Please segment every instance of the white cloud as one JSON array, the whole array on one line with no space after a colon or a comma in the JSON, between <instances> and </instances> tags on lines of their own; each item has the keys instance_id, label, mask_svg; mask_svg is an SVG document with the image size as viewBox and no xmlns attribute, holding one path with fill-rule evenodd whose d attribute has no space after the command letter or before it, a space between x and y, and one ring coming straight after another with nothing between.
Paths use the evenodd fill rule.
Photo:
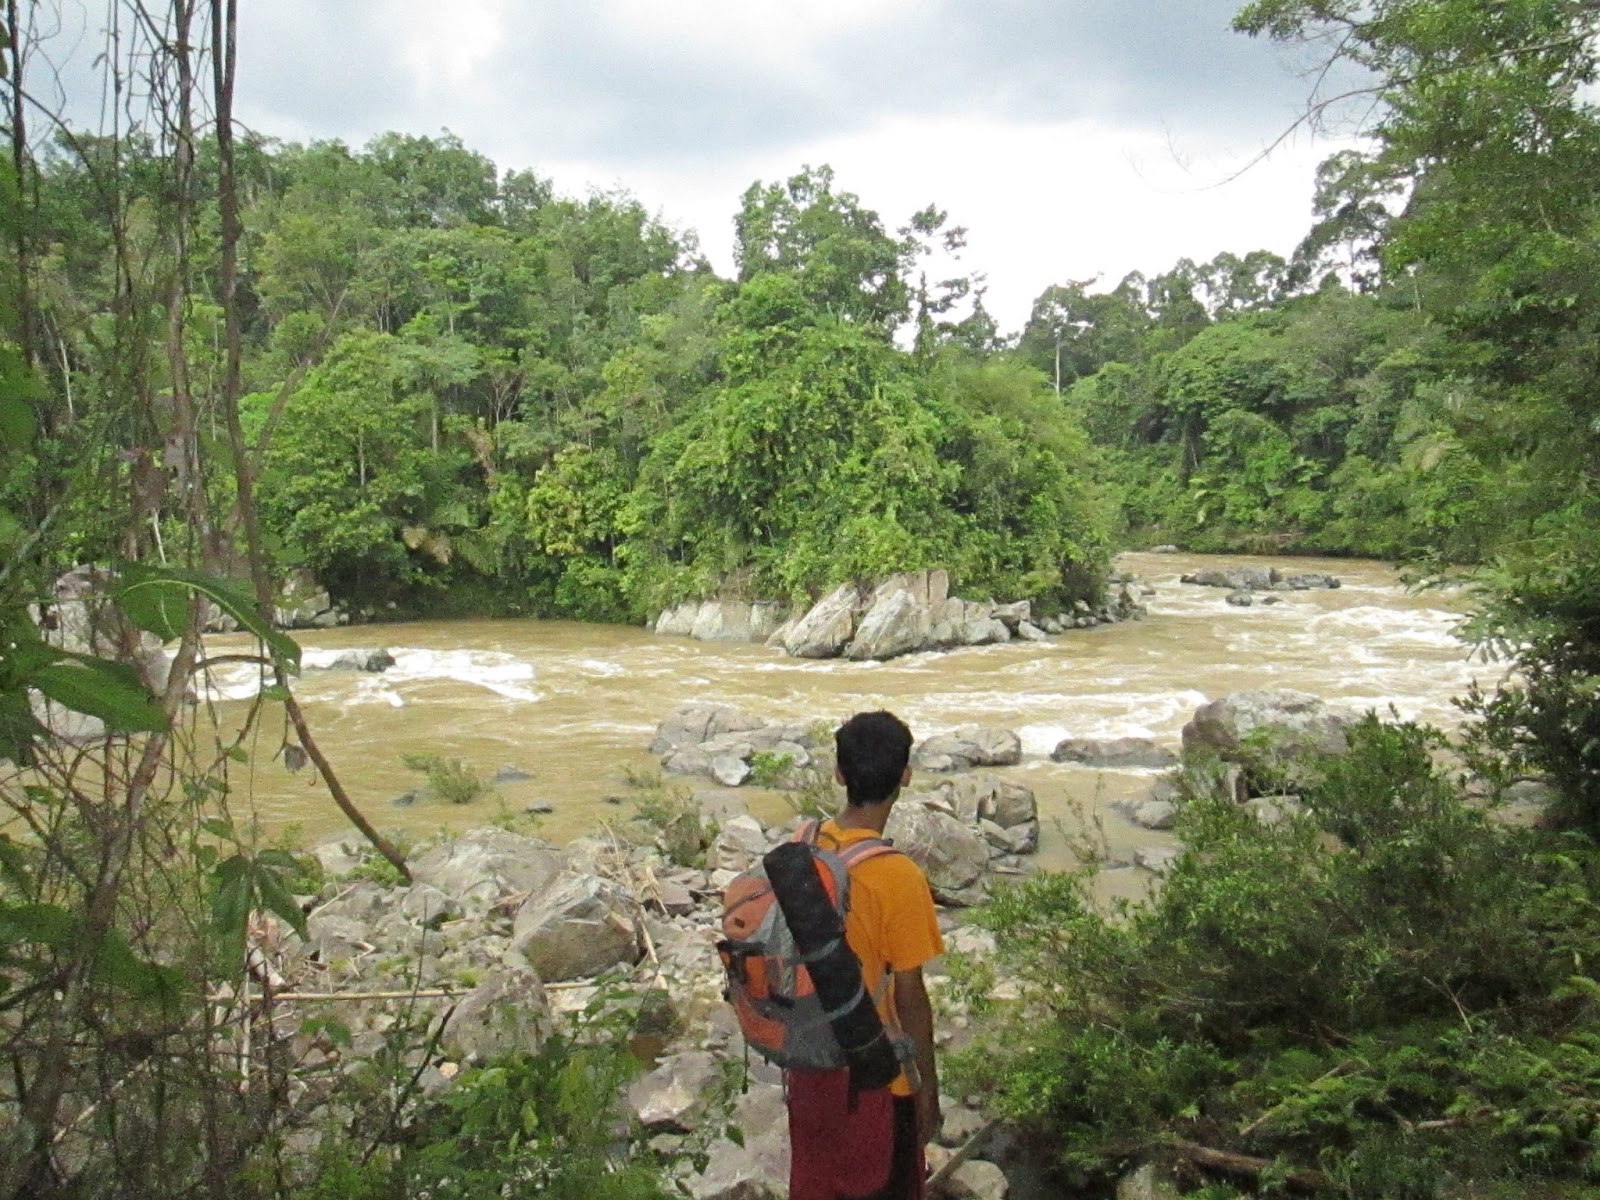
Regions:
<instances>
[{"instance_id":1,"label":"white cloud","mask_svg":"<svg viewBox=\"0 0 1600 1200\"><path fill-rule=\"evenodd\" d=\"M1315 165L1336 147L1296 138L1252 166L1257 149L1195 139L1171 140L1160 130L1115 127L1087 120L1027 126L993 120L894 119L859 133L726 161L710 170L677 168L668 163L629 172L626 179L608 175L602 164L578 161L555 164L554 178L568 191L622 183L671 222L696 228L714 265L723 273L733 270L732 221L741 193L752 181L784 179L806 164L834 166L837 187L854 192L893 229L926 204L935 202L970 233L962 267L988 275L988 306L1005 331L1022 327L1034 297L1048 285L1098 276L1107 290L1130 271L1159 274L1184 256L1203 262L1226 250L1241 253L1262 247L1287 256L1308 229Z\"/></svg>"}]
</instances>

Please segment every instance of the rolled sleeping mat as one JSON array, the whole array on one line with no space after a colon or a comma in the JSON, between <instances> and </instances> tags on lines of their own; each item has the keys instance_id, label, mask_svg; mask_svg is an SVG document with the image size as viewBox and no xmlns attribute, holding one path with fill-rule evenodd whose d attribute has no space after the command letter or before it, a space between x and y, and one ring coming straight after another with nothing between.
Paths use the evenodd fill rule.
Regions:
<instances>
[{"instance_id":1,"label":"rolled sleeping mat","mask_svg":"<svg viewBox=\"0 0 1600 1200\"><path fill-rule=\"evenodd\" d=\"M818 998L851 1071L851 1084L857 1091L886 1087L901 1073L901 1067L876 1007L865 991L859 962L845 940L842 921L820 878L810 847L801 842L787 842L766 853L763 860L773 893L809 973Z\"/></svg>"}]
</instances>

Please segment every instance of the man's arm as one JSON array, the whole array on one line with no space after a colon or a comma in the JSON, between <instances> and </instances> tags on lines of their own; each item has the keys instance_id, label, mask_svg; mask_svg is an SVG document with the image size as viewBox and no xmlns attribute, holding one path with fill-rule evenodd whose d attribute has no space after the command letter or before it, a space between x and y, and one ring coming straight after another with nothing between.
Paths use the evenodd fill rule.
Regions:
<instances>
[{"instance_id":1,"label":"man's arm","mask_svg":"<svg viewBox=\"0 0 1600 1200\"><path fill-rule=\"evenodd\" d=\"M921 966L910 970L893 972L893 989L895 1012L901 1027L912 1040L915 1050L915 1063L920 1085L916 1098L920 1142L925 1145L937 1134L941 1121L938 1080L933 1041L933 1019L931 1005L925 986Z\"/></svg>"}]
</instances>

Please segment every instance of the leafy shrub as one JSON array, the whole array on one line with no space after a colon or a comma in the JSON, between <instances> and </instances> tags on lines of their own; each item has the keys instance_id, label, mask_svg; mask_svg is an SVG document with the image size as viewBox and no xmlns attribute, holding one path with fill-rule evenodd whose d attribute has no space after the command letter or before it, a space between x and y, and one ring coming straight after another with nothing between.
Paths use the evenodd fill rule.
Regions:
<instances>
[{"instance_id":1,"label":"leafy shrub","mask_svg":"<svg viewBox=\"0 0 1600 1200\"><path fill-rule=\"evenodd\" d=\"M766 787L778 787L789 781L795 762L793 754L763 750L754 752L750 763L752 770L751 781L759 786Z\"/></svg>"},{"instance_id":2,"label":"leafy shrub","mask_svg":"<svg viewBox=\"0 0 1600 1200\"><path fill-rule=\"evenodd\" d=\"M1271 1170L1317 1170L1336 1194L1351 1197L1433 1196L1444 1179L1600 1179L1600 1112L1589 1073L1600 1045L1600 986L1567 978L1597 951L1594 894L1600 859L1587 841L1540 842L1539 835L1495 825L1434 768L1435 731L1368 718L1352 731L1350 754L1323 758L1301 792L1305 810L1272 829L1229 801L1200 795L1186 802L1177 828L1187 847L1152 897L1101 913L1092 902L1091 873L1042 875L1001 894L981 916L999 937L1000 973L1018 979L1022 996L951 1072L962 1090L992 1093L996 1107L1056 1143L1063 1166L1081 1176L1111 1176L1136 1159L1196 1144L1279 1164Z\"/></svg>"}]
</instances>

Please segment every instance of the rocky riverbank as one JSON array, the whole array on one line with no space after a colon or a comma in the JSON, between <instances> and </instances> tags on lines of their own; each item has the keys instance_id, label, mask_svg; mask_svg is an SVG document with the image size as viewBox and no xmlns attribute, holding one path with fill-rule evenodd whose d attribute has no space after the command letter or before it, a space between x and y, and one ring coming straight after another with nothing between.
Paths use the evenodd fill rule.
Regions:
<instances>
[{"instance_id":1,"label":"rocky riverbank","mask_svg":"<svg viewBox=\"0 0 1600 1200\"><path fill-rule=\"evenodd\" d=\"M1096 608L1081 600L1068 612L1036 614L1029 600L1006 603L951 597L947 571L928 570L894 575L874 585L844 583L805 610L792 612L780 602L709 600L685 602L661 613L651 625L657 633L710 641L763 642L796 657L884 660L915 652L1002 643L1016 639L1036 641L1072 630L1143 616L1141 596L1149 590L1133 576L1118 572L1108 578L1108 599Z\"/></svg>"},{"instance_id":2,"label":"rocky riverbank","mask_svg":"<svg viewBox=\"0 0 1600 1200\"><path fill-rule=\"evenodd\" d=\"M667 1147L720 1117L713 1102L726 1065L747 1057L723 997L716 949L721 891L732 877L792 833L800 818L767 824L727 803L727 791L703 798L665 785L640 800L650 820L624 819L561 848L514 828L476 828L411 855L412 882L404 886L350 836L315 847L325 882L306 902L308 938L303 942L269 919L256 942L286 1005L297 993L319 996L318 1016L350 1031L338 1044L311 1028L296 1035L295 1057L332 1073L354 1070L390 1045L399 1001L442 1026L435 1044L412 1047L419 1088L446 1090L461 1066L536 1047L617 987L638 1007L634 1030L648 1044L652 1068L631 1087L630 1104L643 1134ZM1011 731L981 727L928 739L916 748L923 779L898 804L887 832L930 876L950 949L982 960L993 954L993 939L968 921L967 911L1009 880L1026 875L1038 840L1039 810L1033 791L1005 772L1023 756ZM1276 691L1229 695L1199 708L1183 731L1183 750L1216 767L1154 776L1150 795L1129 812L1144 828L1167 829L1196 787L1226 795L1269 824L1291 819L1297 797L1251 795L1238 760L1268 735L1282 755L1343 749L1347 719L1306 694ZM831 772L827 739L802 719L765 719L724 705L681 706L660 722L651 746L670 770L711 778L730 761L749 769L758 754L789 756L785 772ZM704 1173L686 1176L685 1185L697 1200L782 1200L786 1168L781 1083L776 1070L752 1061L747 1090L731 1101L743 1142L715 1141ZM1098 742L1066 738L1051 756L1089 766L1163 768L1176 763L1175 749L1136 739ZM956 1195L1004 1197L1015 1148L1001 1129L959 1173ZM941 963L929 969L943 1043L965 1036L971 1017L955 1001ZM984 1127L978 1112L949 1097L945 1155ZM1182 849L1165 848L1120 865L1157 879ZM810 794L790 776L798 804Z\"/></svg>"}]
</instances>

